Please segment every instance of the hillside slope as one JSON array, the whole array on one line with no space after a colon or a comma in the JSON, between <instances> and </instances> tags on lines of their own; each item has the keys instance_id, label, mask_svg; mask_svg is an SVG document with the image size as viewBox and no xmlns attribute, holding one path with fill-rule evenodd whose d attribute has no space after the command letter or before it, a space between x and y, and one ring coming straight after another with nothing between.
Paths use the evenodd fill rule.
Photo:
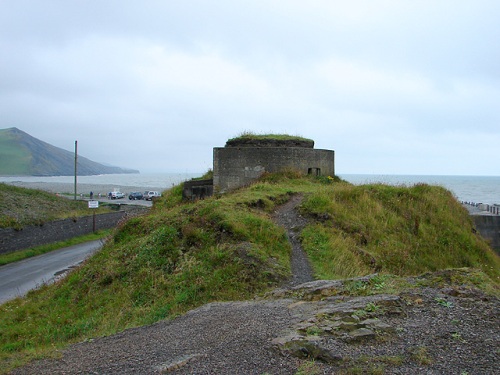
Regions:
<instances>
[{"instance_id":1,"label":"hillside slope","mask_svg":"<svg viewBox=\"0 0 500 375\"><path fill-rule=\"evenodd\" d=\"M88 203L86 201L69 199L57 196L54 194L40 190L23 188L0 183L0 228L15 228L20 231L24 226L33 225L42 225L47 222L70 217L76 217L89 215ZM110 210L102 205L95 211L101 213Z\"/></svg>"},{"instance_id":2,"label":"hillside slope","mask_svg":"<svg viewBox=\"0 0 500 375\"><path fill-rule=\"evenodd\" d=\"M464 276L452 274L452 284L468 289L485 287L489 293L498 294L500 259L474 231L473 225L465 209L443 188L424 185L409 187L376 185L356 186L330 179L302 178L289 174L266 176L253 185L228 194L194 202L182 202L182 186L175 187L157 201L147 215L132 218L120 226L101 251L59 283L31 293L23 300L16 300L0 306L0 364L7 368L73 342L79 342L178 316L192 309L211 302L249 300L274 288L285 285L291 275L291 247L284 228L274 222L273 215L277 208L297 194L305 196L298 209L305 222L294 228L311 263L315 279L342 279L379 273L379 277L372 282L349 282L344 292L334 288L314 298L389 293L406 288L406 281L394 282L395 278L452 268L468 267L474 270ZM427 302L423 288L414 299ZM445 295L437 306L448 305ZM377 309L367 302L369 312ZM421 287L426 283L416 282Z\"/></svg>"},{"instance_id":3,"label":"hillside slope","mask_svg":"<svg viewBox=\"0 0 500 375\"><path fill-rule=\"evenodd\" d=\"M10 128L6 129L0 129L0 175L19 176L23 175L42 176L69 176L74 175L74 153L65 150L54 146L35 138L24 132L16 128ZM78 176L91 175L125 173L138 173L138 171L103 165L80 156L78 158Z\"/></svg>"},{"instance_id":4,"label":"hillside slope","mask_svg":"<svg viewBox=\"0 0 500 375\"><path fill-rule=\"evenodd\" d=\"M417 278L407 278L372 276L345 280L327 281L322 280L300 285L290 290L276 290L261 299L241 302L211 303L172 320L125 331L119 334L90 340L71 346L61 353L61 358L37 361L16 370L13 374L89 374L93 373L118 374L218 374L222 375L249 374L317 375L322 374L354 375L359 374L451 374L490 375L497 374L500 353L495 348L499 341L498 311L500 307L500 300L484 293L469 281L482 279L482 274L470 270L460 269L427 274Z\"/></svg>"}]
</instances>

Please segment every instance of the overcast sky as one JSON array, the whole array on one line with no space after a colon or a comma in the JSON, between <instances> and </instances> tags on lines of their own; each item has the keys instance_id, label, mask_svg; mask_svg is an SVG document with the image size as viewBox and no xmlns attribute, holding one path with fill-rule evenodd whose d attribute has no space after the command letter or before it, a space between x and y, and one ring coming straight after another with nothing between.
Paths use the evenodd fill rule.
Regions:
<instances>
[{"instance_id":1,"label":"overcast sky","mask_svg":"<svg viewBox=\"0 0 500 375\"><path fill-rule=\"evenodd\" d=\"M136 1L0 0L0 128L16 127L42 140L72 152L77 139L79 154L99 162L151 172L204 172L212 167L212 148L224 146L226 140L246 131L298 135L315 140L315 147L336 150L336 174L366 173L387 174L500 175L500 0L435 0L353 1L320 0Z\"/></svg>"}]
</instances>

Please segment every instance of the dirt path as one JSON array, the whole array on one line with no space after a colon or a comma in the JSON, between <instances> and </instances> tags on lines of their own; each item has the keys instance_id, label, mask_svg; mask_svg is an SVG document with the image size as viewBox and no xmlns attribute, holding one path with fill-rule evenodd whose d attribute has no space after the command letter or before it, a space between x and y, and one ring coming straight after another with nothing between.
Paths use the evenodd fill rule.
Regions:
<instances>
[{"instance_id":1,"label":"dirt path","mask_svg":"<svg viewBox=\"0 0 500 375\"><path fill-rule=\"evenodd\" d=\"M303 196L301 195L294 195L287 203L279 207L275 212L272 219L279 225L285 228L292 247L291 262L292 278L284 287L291 287L314 280L313 276L313 272L309 262L307 256L302 248L299 237L301 231L307 223L306 219L304 218L297 212L296 207L302 202Z\"/></svg>"}]
</instances>

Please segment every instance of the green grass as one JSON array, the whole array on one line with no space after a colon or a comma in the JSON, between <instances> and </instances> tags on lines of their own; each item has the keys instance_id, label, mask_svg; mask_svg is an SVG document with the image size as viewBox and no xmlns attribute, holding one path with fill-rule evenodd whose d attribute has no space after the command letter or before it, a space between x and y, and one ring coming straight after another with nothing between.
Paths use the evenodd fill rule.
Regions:
<instances>
[{"instance_id":1,"label":"green grass","mask_svg":"<svg viewBox=\"0 0 500 375\"><path fill-rule=\"evenodd\" d=\"M51 351L68 343L113 333L129 327L152 323L160 319L173 317L210 301L244 300L277 284L290 274L289 261L290 248L283 229L275 227L267 213L253 207L253 202L267 197L266 193L259 189L249 193L239 192L222 199L216 197L195 203L174 203L178 200L169 194L156 202L150 215L133 218L116 231L110 242L81 268L74 272L63 282L29 293L24 300L18 299L0 306L0 362L3 368L10 368L18 363ZM286 198L287 192L279 188L274 195ZM179 194L179 189L173 189L172 194Z\"/></svg>"},{"instance_id":2,"label":"green grass","mask_svg":"<svg viewBox=\"0 0 500 375\"><path fill-rule=\"evenodd\" d=\"M265 176L255 184L228 194L194 202L181 202L182 186L175 187L157 201L147 215L132 218L115 230L106 245L83 265L59 283L28 293L26 298L13 300L0 306L0 367L6 371L31 359L53 355L54 351L68 344L118 332L128 328L152 323L161 319L172 318L211 301L246 300L277 286L290 275L290 248L284 229L274 224L270 217L277 206L287 201L293 193L302 193L306 197L300 210L311 222L302 234L304 246L310 257L317 276L323 278L335 278L364 275L376 271L382 274L367 285L349 285L355 294L388 292L395 287L395 279L383 273L406 275L453 267L475 267L476 284L498 285L499 259L472 230L472 224L465 211L446 190L425 185L407 188L372 185L358 187L333 179L300 178L292 172Z\"/></svg>"},{"instance_id":3,"label":"green grass","mask_svg":"<svg viewBox=\"0 0 500 375\"><path fill-rule=\"evenodd\" d=\"M421 184L410 187L397 187L378 184L355 186L345 183L341 183L322 188L307 196L302 206L302 212L315 220L302 232L303 246L311 259L318 278L336 279L378 272L402 275L413 275L448 268L468 267L481 269L498 283L500 279L500 263L499 258L482 238L474 233L471 218L451 193L443 188Z\"/></svg>"},{"instance_id":4,"label":"green grass","mask_svg":"<svg viewBox=\"0 0 500 375\"><path fill-rule=\"evenodd\" d=\"M78 201L58 196L55 194L35 189L30 189L13 186L4 183L0 183L0 228L13 228L20 229L25 226L30 225L40 225L46 222L54 220L78 217L84 216L92 214L86 201ZM110 208L105 205L101 205L96 211L96 213L111 212Z\"/></svg>"},{"instance_id":5,"label":"green grass","mask_svg":"<svg viewBox=\"0 0 500 375\"><path fill-rule=\"evenodd\" d=\"M59 249L94 240L103 238L110 234L111 230L102 230L86 235L77 237L67 240L49 244L34 247L5 254L0 254L0 266L15 262L35 256L43 254Z\"/></svg>"},{"instance_id":6,"label":"green grass","mask_svg":"<svg viewBox=\"0 0 500 375\"><path fill-rule=\"evenodd\" d=\"M0 164L0 175L27 175L31 174L31 156L29 152L14 142L13 136L9 129L0 129L0 160L3 160Z\"/></svg>"},{"instance_id":7,"label":"green grass","mask_svg":"<svg viewBox=\"0 0 500 375\"><path fill-rule=\"evenodd\" d=\"M228 142L233 142L239 140L287 140L302 141L313 142L313 140L299 136L293 136L286 134L258 134L248 131L242 133L236 137L229 139Z\"/></svg>"}]
</instances>

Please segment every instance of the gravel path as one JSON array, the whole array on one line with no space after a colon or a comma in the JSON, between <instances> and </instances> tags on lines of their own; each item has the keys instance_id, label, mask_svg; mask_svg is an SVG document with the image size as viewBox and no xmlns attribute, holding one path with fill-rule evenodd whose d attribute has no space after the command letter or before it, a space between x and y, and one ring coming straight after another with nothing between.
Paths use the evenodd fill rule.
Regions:
<instances>
[{"instance_id":1,"label":"gravel path","mask_svg":"<svg viewBox=\"0 0 500 375\"><path fill-rule=\"evenodd\" d=\"M153 325L127 330L119 334L73 345L63 352L61 360L42 360L16 370L14 374L253 374L297 374L299 370L310 369L305 374L446 374L490 375L497 374L500 357L499 299L484 295L481 291L457 287L433 288L427 287L395 295L379 295L363 297L333 296L342 289L342 281L317 281L304 284L288 291L278 290L266 300L208 304L172 321L163 321ZM379 306L379 310L372 312L358 320L356 312L366 311L367 306ZM292 294L303 295L302 299L287 297ZM323 296L314 302L314 296Z\"/></svg>"},{"instance_id":2,"label":"gravel path","mask_svg":"<svg viewBox=\"0 0 500 375\"><path fill-rule=\"evenodd\" d=\"M301 267L308 262L300 261L293 266L295 276L285 288L273 291L264 299L243 302L211 303L173 320L125 331L115 335L73 345L63 351L61 359L36 361L12 373L17 374L253 374L317 374L469 374L488 375L497 374L500 361L500 300L473 289L450 283L460 271L443 271L420 279L408 278L408 285L414 285L411 290L395 294L358 297L350 295L352 286L369 282L370 276L348 281L329 281L319 280L297 285L302 280L311 279L310 267ZM275 220L286 227L291 242L296 241L297 229L304 225L303 219L293 211L301 198L297 196L275 213ZM417 286L435 277L443 281L444 285ZM298 259L300 247L294 246L293 264Z\"/></svg>"},{"instance_id":3,"label":"gravel path","mask_svg":"<svg viewBox=\"0 0 500 375\"><path fill-rule=\"evenodd\" d=\"M293 363L269 350L270 342L276 332L288 326L291 313L286 309L287 301L272 302L252 302L218 303L209 304L172 321L164 321L150 326L127 330L119 334L71 346L65 353L62 360L49 360L41 361L15 372L21 374L151 374L169 371L178 374L261 374L268 372L275 374L289 374L293 372ZM276 372L275 368L282 369Z\"/></svg>"}]
</instances>

